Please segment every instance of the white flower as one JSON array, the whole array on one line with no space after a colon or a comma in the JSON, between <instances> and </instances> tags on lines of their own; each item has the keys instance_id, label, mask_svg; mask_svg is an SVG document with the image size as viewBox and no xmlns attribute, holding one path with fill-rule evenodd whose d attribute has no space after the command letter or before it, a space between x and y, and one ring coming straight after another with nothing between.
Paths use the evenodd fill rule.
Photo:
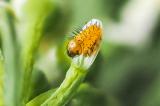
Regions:
<instances>
[{"instance_id":1,"label":"white flower","mask_svg":"<svg viewBox=\"0 0 160 106\"><path fill-rule=\"evenodd\" d=\"M77 66L86 70L91 66L95 59L100 49L101 41L102 43L101 39L103 38L99 37L101 38L97 40L96 41L91 47L92 48L95 48L93 47L92 46L95 46L95 44L96 43L98 44L96 45L95 49L93 49L92 53L89 53L92 55L84 55L83 53L79 55L74 56L72 59L72 64ZM100 29L100 32L103 32L102 31L102 23L101 21L96 19L93 19L90 21L83 27L81 32L79 33L83 33L83 31L89 28L94 25ZM102 36L102 33L99 34L101 35L97 35L100 36ZM90 36L89 34L88 36ZM85 41L85 38L84 39Z\"/></svg>"}]
</instances>

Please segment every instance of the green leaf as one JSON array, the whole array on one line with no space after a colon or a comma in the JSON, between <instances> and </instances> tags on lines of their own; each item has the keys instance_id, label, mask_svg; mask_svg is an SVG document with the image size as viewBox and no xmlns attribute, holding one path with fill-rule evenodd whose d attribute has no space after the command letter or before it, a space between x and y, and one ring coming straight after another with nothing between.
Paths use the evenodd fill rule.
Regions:
<instances>
[{"instance_id":1,"label":"green leaf","mask_svg":"<svg viewBox=\"0 0 160 106\"><path fill-rule=\"evenodd\" d=\"M43 34L44 28L45 23L47 18L52 12L54 9L54 2L51 0L27 0L25 4L24 4L21 12L21 16L17 18L19 18L19 23L17 24L18 28L18 34L23 38L19 38L22 49L21 52L21 56L20 60L22 73L21 86L22 91L20 95L24 103L27 103L29 99L29 92L31 88L30 83L32 82L30 81L32 74L33 66L35 58L39 44ZM20 29L22 28L23 30Z\"/></svg>"},{"instance_id":2,"label":"green leaf","mask_svg":"<svg viewBox=\"0 0 160 106\"><path fill-rule=\"evenodd\" d=\"M52 89L46 92L41 94L30 101L25 105L27 106L39 106L48 98L56 91L56 87L55 89Z\"/></svg>"},{"instance_id":3,"label":"green leaf","mask_svg":"<svg viewBox=\"0 0 160 106\"><path fill-rule=\"evenodd\" d=\"M4 101L3 90L3 86L4 72L4 66L3 66L4 64L3 57L0 49L0 106L3 106L4 105Z\"/></svg>"}]
</instances>

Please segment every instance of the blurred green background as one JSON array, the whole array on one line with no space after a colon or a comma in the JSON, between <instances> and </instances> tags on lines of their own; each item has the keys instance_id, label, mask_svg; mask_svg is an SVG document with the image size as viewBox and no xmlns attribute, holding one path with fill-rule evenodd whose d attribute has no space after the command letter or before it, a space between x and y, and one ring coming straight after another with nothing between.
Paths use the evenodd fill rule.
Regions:
<instances>
[{"instance_id":1,"label":"blurred green background","mask_svg":"<svg viewBox=\"0 0 160 106\"><path fill-rule=\"evenodd\" d=\"M67 106L160 106L160 0L55 0L55 8L53 15L49 16L46 25L44 32L43 38L41 42L36 60L34 67L32 85L33 90L31 94L31 99L43 92L49 89L54 87L58 87L63 80L65 76L66 71L70 65L70 58L66 54L66 42L71 33L74 29L84 25L85 23L93 18L96 18L101 20L103 24L103 41L101 49L83 84L80 87L77 92L77 93Z\"/></svg>"}]
</instances>

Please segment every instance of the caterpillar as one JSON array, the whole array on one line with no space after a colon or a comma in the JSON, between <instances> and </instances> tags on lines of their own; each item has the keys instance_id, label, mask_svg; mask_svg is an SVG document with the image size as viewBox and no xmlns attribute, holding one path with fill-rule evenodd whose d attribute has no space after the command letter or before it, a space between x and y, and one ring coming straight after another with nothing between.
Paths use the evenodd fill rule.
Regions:
<instances>
[{"instance_id":1,"label":"caterpillar","mask_svg":"<svg viewBox=\"0 0 160 106\"><path fill-rule=\"evenodd\" d=\"M93 19L87 23L83 28L77 31L76 31L75 35L68 43L67 48L67 52L68 56L73 57L79 55L90 56L99 48L102 37L102 26L101 21L100 21L96 19Z\"/></svg>"}]
</instances>

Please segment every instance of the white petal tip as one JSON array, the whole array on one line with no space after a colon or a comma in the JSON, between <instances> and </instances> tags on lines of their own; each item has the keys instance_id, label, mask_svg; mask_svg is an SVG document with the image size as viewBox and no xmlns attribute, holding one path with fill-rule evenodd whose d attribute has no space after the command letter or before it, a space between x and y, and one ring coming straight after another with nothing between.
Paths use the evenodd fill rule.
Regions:
<instances>
[{"instance_id":1,"label":"white petal tip","mask_svg":"<svg viewBox=\"0 0 160 106\"><path fill-rule=\"evenodd\" d=\"M93 19L91 20L82 28L83 30L92 25L95 25L101 28L102 28L102 22L100 20L96 19Z\"/></svg>"}]
</instances>

